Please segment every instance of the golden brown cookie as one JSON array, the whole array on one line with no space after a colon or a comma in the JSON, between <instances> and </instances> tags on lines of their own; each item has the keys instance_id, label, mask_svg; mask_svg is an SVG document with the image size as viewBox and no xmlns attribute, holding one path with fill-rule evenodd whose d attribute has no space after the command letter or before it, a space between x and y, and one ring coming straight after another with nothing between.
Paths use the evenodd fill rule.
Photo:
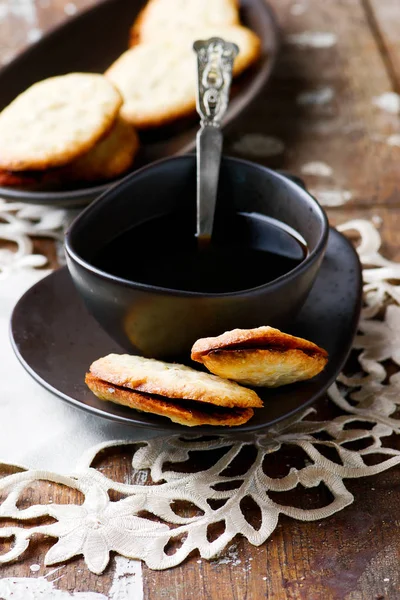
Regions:
<instances>
[{"instance_id":1,"label":"golden brown cookie","mask_svg":"<svg viewBox=\"0 0 400 600\"><path fill-rule=\"evenodd\" d=\"M187 45L186 50L182 50L182 45L167 41L139 45L121 55L111 67L105 73L106 77L120 90L124 101L120 115L137 128L142 129L161 126L181 117L192 113L195 109L195 70L196 66L193 53Z\"/></svg>"},{"instance_id":2,"label":"golden brown cookie","mask_svg":"<svg viewBox=\"0 0 400 600\"><path fill-rule=\"evenodd\" d=\"M322 371L328 360L327 352L312 342L282 332L270 327L261 327L254 329L243 330L237 329L227 332L217 337L200 339L192 347L191 359L205 365L209 371L221 377L233 380L245 385L268 387L276 387L312 378Z\"/></svg>"},{"instance_id":3,"label":"golden brown cookie","mask_svg":"<svg viewBox=\"0 0 400 600\"><path fill-rule=\"evenodd\" d=\"M112 127L118 114L122 101L120 94L110 81L101 75L86 73L74 73L66 75L54 77L38 82L21 94L7 107L0 114L0 168L4 170L23 171L35 169L42 170L66 164L89 151Z\"/></svg>"},{"instance_id":4,"label":"golden brown cookie","mask_svg":"<svg viewBox=\"0 0 400 600\"><path fill-rule=\"evenodd\" d=\"M0 186L16 187L30 189L55 189L65 184L73 182L89 182L102 181L114 178L124 173L132 164L139 147L139 139L134 127L119 117L109 134L96 144L90 151L81 157L62 167L38 171L12 171L0 170Z\"/></svg>"},{"instance_id":5,"label":"golden brown cookie","mask_svg":"<svg viewBox=\"0 0 400 600\"><path fill-rule=\"evenodd\" d=\"M163 37L173 38L178 32L187 31L204 27L239 25L239 11L238 0L150 0L142 10L131 28L130 41L131 46L140 43L152 42Z\"/></svg>"},{"instance_id":6,"label":"golden brown cookie","mask_svg":"<svg viewBox=\"0 0 400 600\"><path fill-rule=\"evenodd\" d=\"M219 36L238 45L240 50L234 64L234 75L238 75L257 60L260 54L261 45L258 37L248 29L240 26L201 28L192 33L177 33L176 37L138 45L121 55L110 67L105 74L120 91L124 101L120 115L139 129L161 126L194 112L196 105L196 78L197 74L196 57L192 47L195 40Z\"/></svg>"},{"instance_id":7,"label":"golden brown cookie","mask_svg":"<svg viewBox=\"0 0 400 600\"><path fill-rule=\"evenodd\" d=\"M249 408L225 408L203 403L197 405L193 402L188 401L180 402L145 393L139 393L123 387L116 386L97 378L88 372L85 379L86 384L99 399L116 403L141 411L166 417L174 422L191 427L201 425L224 426L236 426L246 423L253 415L253 410Z\"/></svg>"},{"instance_id":8,"label":"golden brown cookie","mask_svg":"<svg viewBox=\"0 0 400 600\"><path fill-rule=\"evenodd\" d=\"M119 117L112 129L107 136L102 139L87 153L63 167L59 168L59 177L61 181L100 181L114 178L127 171L132 164L139 147L139 139L136 131L132 125Z\"/></svg>"},{"instance_id":9,"label":"golden brown cookie","mask_svg":"<svg viewBox=\"0 0 400 600\"><path fill-rule=\"evenodd\" d=\"M90 373L96 378L114 385L136 391L171 399L193 401L231 408L262 407L262 401L254 391L242 387L237 384L204 372L200 372L180 364L169 363L137 356L111 354L95 361L90 367Z\"/></svg>"}]
</instances>

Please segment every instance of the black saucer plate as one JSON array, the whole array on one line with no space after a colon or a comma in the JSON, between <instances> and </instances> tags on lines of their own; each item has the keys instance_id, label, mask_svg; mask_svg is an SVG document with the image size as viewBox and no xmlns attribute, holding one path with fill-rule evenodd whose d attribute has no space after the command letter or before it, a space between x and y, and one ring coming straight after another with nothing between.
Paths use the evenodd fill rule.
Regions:
<instances>
[{"instance_id":1,"label":"black saucer plate","mask_svg":"<svg viewBox=\"0 0 400 600\"><path fill-rule=\"evenodd\" d=\"M93 414L126 424L171 431L190 431L187 427L176 424L162 417L129 409L112 403L99 401L84 384L85 373L92 361L106 354L124 352L116 343L112 341L88 313L74 287L67 268L63 268L48 276L28 290L15 307L11 322L11 338L16 355L33 378L62 399ZM331 228L326 255L316 282L305 305L288 332L309 339L327 349L330 358L327 366L323 372L312 380L271 390L257 389L264 401L264 408L255 410L253 418L246 424L233 429L217 427L197 427L191 431L206 433L231 433L235 431L251 431L267 427L294 414L312 403L324 393L340 372L348 355L356 329L360 310L362 282L361 271L357 255L351 244L338 232Z\"/></svg>"}]
</instances>

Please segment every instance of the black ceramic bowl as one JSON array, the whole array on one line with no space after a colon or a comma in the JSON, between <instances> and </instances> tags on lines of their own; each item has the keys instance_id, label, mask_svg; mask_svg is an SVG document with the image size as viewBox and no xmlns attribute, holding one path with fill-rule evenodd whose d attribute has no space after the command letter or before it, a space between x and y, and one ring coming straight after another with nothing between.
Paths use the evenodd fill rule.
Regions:
<instances>
[{"instance_id":1,"label":"black ceramic bowl","mask_svg":"<svg viewBox=\"0 0 400 600\"><path fill-rule=\"evenodd\" d=\"M194 341L200 337L215 335L234 328L248 328L264 325L286 327L302 306L312 286L324 255L328 236L328 225L325 213L314 198L293 181L260 165L232 158L222 159L218 196L218 219L231 212L259 213L285 223L300 234L307 243L308 253L305 259L292 270L270 282L266 273L265 283L249 289L225 293L204 293L173 290L122 279L93 266L92 260L106 244L131 227L156 216L184 210L190 205L195 206L196 174L195 156L187 155L161 161L134 173L112 188L80 214L68 231L66 238L67 263L74 282L88 309L108 333L126 349L151 357L176 358L189 351ZM151 235L142 250L131 257L131 261L141 261L152 242Z\"/></svg>"}]
</instances>

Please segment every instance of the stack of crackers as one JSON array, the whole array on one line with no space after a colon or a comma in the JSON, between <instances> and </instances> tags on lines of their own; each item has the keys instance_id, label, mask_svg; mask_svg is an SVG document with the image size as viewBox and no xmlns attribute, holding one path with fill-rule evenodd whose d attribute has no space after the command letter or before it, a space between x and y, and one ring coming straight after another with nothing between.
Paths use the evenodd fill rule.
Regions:
<instances>
[{"instance_id":1,"label":"stack of crackers","mask_svg":"<svg viewBox=\"0 0 400 600\"><path fill-rule=\"evenodd\" d=\"M0 184L5 185L26 186L49 186L76 181L96 181L114 177L130 167L139 145L137 133L133 127L121 118L120 111L123 102L120 92L102 74L74 73L48 79L35 84L15 99L0 115Z\"/></svg>"},{"instance_id":2,"label":"stack of crackers","mask_svg":"<svg viewBox=\"0 0 400 600\"><path fill-rule=\"evenodd\" d=\"M196 105L196 59L192 49L194 40L220 37L239 46L239 53L234 63L233 75L237 76L257 60L261 51L261 42L254 32L240 25L239 0L150 0L138 17L131 30L130 42L131 46L105 73L121 92L124 100L121 115L139 129L157 127L193 113Z\"/></svg>"},{"instance_id":3,"label":"stack of crackers","mask_svg":"<svg viewBox=\"0 0 400 600\"><path fill-rule=\"evenodd\" d=\"M33 188L52 188L78 182L102 182L119 176L131 167L139 147L139 137L136 131L165 125L195 112L196 84L196 64L192 46L195 39L206 39L217 36L238 45L239 52L234 65L234 75L238 75L255 62L260 55L261 45L257 36L250 30L240 25L238 0L149 0L131 28L130 49L121 55L107 70L104 75L85 73L72 73L38 82L15 99L0 115L0 185Z\"/></svg>"},{"instance_id":4,"label":"stack of crackers","mask_svg":"<svg viewBox=\"0 0 400 600\"><path fill-rule=\"evenodd\" d=\"M207 425L234 426L246 423L254 414L254 408L260 408L264 405L255 390L243 386L260 387L276 387L310 379L322 371L328 360L327 352L312 342L282 332L269 326L246 330L236 329L213 338L204 338L197 341L192 348L191 359L207 367L213 374L198 371L189 367L136 356L111 354L94 362L86 376L86 384L99 399L127 406L134 409L166 417L174 422L189 426Z\"/></svg>"}]
</instances>

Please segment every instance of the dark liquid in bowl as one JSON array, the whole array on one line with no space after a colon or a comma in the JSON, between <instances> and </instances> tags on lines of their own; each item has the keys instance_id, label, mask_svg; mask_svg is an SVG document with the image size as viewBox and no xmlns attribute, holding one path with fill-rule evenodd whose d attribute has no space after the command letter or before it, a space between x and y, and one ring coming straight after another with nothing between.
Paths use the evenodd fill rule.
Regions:
<instances>
[{"instance_id":1,"label":"dark liquid in bowl","mask_svg":"<svg viewBox=\"0 0 400 600\"><path fill-rule=\"evenodd\" d=\"M157 217L137 225L109 242L92 260L92 264L103 271L127 280L172 289L208 293L224 293L250 289L267 283L292 270L304 260L308 251L303 239L294 230L280 222L257 213L240 213L223 220L216 221L212 242L209 248L199 252L195 235L195 224L191 213L180 212Z\"/></svg>"}]
</instances>

